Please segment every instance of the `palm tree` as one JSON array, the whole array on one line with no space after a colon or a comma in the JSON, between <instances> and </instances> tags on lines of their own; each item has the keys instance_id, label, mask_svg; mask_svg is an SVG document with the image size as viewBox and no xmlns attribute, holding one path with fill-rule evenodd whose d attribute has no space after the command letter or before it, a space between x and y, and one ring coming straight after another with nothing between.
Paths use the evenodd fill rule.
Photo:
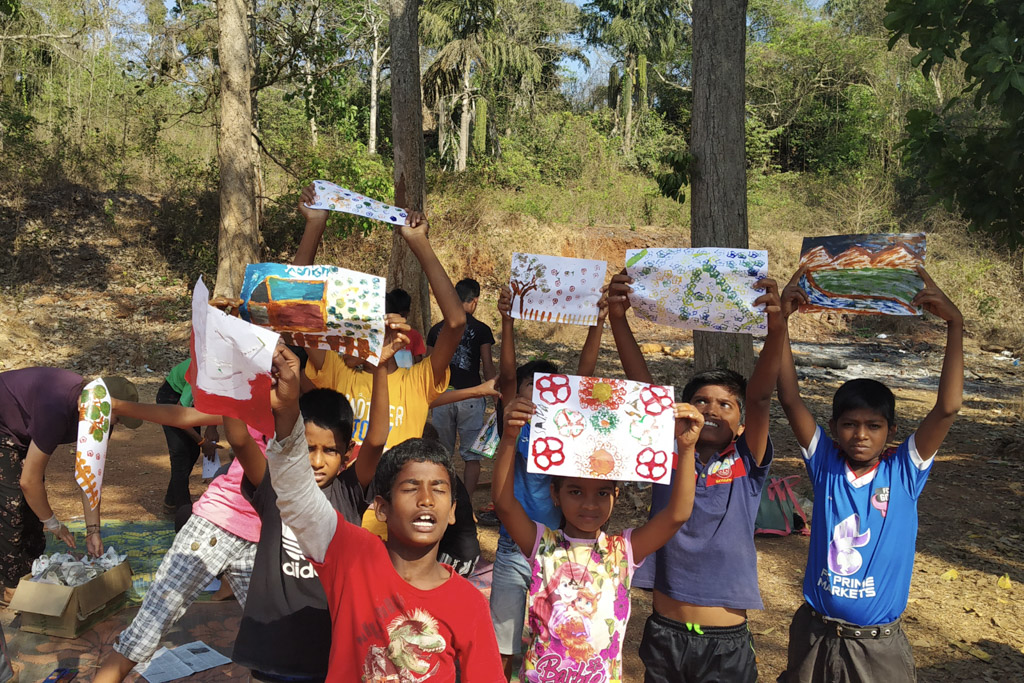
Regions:
<instances>
[{"instance_id":1,"label":"palm tree","mask_svg":"<svg viewBox=\"0 0 1024 683\"><path fill-rule=\"evenodd\" d=\"M456 171L465 171L470 143L470 126L474 93L472 82L472 67L483 68L485 61L483 45L494 20L495 10L494 0L426 0L421 7L420 26L425 45L438 49L434 59L423 75L423 87L428 106L432 104L439 108L439 147L443 147L444 132L441 127L447 125L447 105L449 101L461 100L460 136L456 165Z\"/></svg>"},{"instance_id":2,"label":"palm tree","mask_svg":"<svg viewBox=\"0 0 1024 683\"><path fill-rule=\"evenodd\" d=\"M470 121L478 99L483 91L496 103L511 103L503 109L514 114L532 106L539 85L557 87L559 63L565 58L585 61L581 50L569 42L567 35L577 27L578 10L572 3L561 0L425 0L421 12L421 32L425 45L437 50L433 61L423 75L425 102L438 111L438 147L443 157L447 147L446 130L455 101L461 101L460 137L456 165L458 172L466 168L470 135ZM496 106L488 109L494 115L500 108Z\"/></svg>"},{"instance_id":3,"label":"palm tree","mask_svg":"<svg viewBox=\"0 0 1024 683\"><path fill-rule=\"evenodd\" d=\"M687 0L592 0L584 6L584 33L589 43L604 46L616 54L623 63L620 87L624 126L623 153L629 155L632 149L634 84L641 85L642 101L646 96L646 63L648 59L656 60L673 49L682 36L685 28L684 15L688 15L691 2Z\"/></svg>"}]
</instances>

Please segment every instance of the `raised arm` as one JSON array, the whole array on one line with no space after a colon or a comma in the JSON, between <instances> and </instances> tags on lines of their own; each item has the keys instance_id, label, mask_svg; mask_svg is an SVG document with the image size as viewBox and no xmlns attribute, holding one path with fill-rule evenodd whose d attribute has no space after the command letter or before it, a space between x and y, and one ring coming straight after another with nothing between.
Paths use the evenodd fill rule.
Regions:
<instances>
[{"instance_id":1,"label":"raised arm","mask_svg":"<svg viewBox=\"0 0 1024 683\"><path fill-rule=\"evenodd\" d=\"M766 453L770 422L770 406L778 378L782 352L786 337L785 332L786 322L781 313L781 301L778 286L774 279L766 278L755 284L756 288L764 290L764 294L755 300L755 305L764 305L768 318L768 333L757 362L747 385L744 433L751 454L755 462L760 465Z\"/></svg>"},{"instance_id":2,"label":"raised arm","mask_svg":"<svg viewBox=\"0 0 1024 683\"><path fill-rule=\"evenodd\" d=\"M676 422L676 445L679 456L670 499L668 504L645 524L633 531L631 539L634 563L638 564L647 556L662 547L689 518L692 511L695 492L695 446L704 422L703 415L690 404L677 403L674 407Z\"/></svg>"},{"instance_id":3,"label":"raised arm","mask_svg":"<svg viewBox=\"0 0 1024 683\"><path fill-rule=\"evenodd\" d=\"M255 441L249 433L246 423L236 418L224 416L223 420L225 436L233 451L235 458L239 460L248 481L255 487L260 486L266 471L266 458Z\"/></svg>"},{"instance_id":4,"label":"raised arm","mask_svg":"<svg viewBox=\"0 0 1024 683\"><path fill-rule=\"evenodd\" d=\"M410 211L405 225L401 227L401 234L420 263L443 316L442 326L429 356L436 385L446 376L448 367L462 337L466 322L466 315L461 302L447 273L437 257L429 241L429 224L424 214L416 211Z\"/></svg>"},{"instance_id":5,"label":"raised arm","mask_svg":"<svg viewBox=\"0 0 1024 683\"><path fill-rule=\"evenodd\" d=\"M781 345L781 357L777 383L778 397L793 432L800 446L805 449L810 446L817 430L817 426L814 417L800 397L798 380L788 332L788 320L791 314L796 311L800 304L809 302L808 297L799 284L805 269L800 269L793 276L782 292L781 299L781 315L785 321L784 336Z\"/></svg>"},{"instance_id":6,"label":"raised arm","mask_svg":"<svg viewBox=\"0 0 1024 683\"><path fill-rule=\"evenodd\" d=\"M956 305L943 293L923 267L918 267L918 272L926 286L915 296L913 303L947 322L947 341L935 405L921 423L915 434L916 448L921 458L926 460L934 456L947 434L962 405L964 378L963 335L963 317Z\"/></svg>"},{"instance_id":7,"label":"raised arm","mask_svg":"<svg viewBox=\"0 0 1024 683\"><path fill-rule=\"evenodd\" d=\"M516 397L518 390L516 383L516 372L517 368L515 343L514 320L511 315L511 306L512 294L508 285L504 285L501 290L497 306L501 317L501 345L499 361L499 389L503 405L507 405Z\"/></svg>"},{"instance_id":8,"label":"raised arm","mask_svg":"<svg viewBox=\"0 0 1024 683\"><path fill-rule=\"evenodd\" d=\"M298 210L305 220L305 226L299 246L292 261L292 265L301 266L313 265L316 254L326 228L327 219L329 211L309 208L308 204L313 204L316 200L316 193L314 184L308 184L301 192L298 206Z\"/></svg>"},{"instance_id":9,"label":"raised arm","mask_svg":"<svg viewBox=\"0 0 1024 683\"><path fill-rule=\"evenodd\" d=\"M300 361L284 344L279 344L274 353L273 372L275 383L271 396L275 422L275 436L268 445L267 457L282 521L292 529L303 552L315 562L322 562L338 525L338 515L316 483L313 471L309 465L308 446L298 404L300 392Z\"/></svg>"},{"instance_id":10,"label":"raised arm","mask_svg":"<svg viewBox=\"0 0 1024 683\"><path fill-rule=\"evenodd\" d=\"M371 484L390 431L390 404L387 363L395 354L409 343L408 332L410 328L402 317L396 314L388 314L387 318L385 338L378 365L371 368L372 380L371 397L367 431L359 451L359 455L354 464L358 480L363 489L367 489Z\"/></svg>"},{"instance_id":11,"label":"raised arm","mask_svg":"<svg viewBox=\"0 0 1024 683\"><path fill-rule=\"evenodd\" d=\"M524 555L528 556L532 553L537 534L537 525L527 514L514 493L514 465L516 444L522 427L528 423L535 410L534 403L522 398L517 398L507 405L504 411L505 424L502 436L497 449L492 482L492 497L497 515L512 539L517 544Z\"/></svg>"},{"instance_id":12,"label":"raised arm","mask_svg":"<svg viewBox=\"0 0 1024 683\"><path fill-rule=\"evenodd\" d=\"M608 286L608 317L622 366L627 378L631 380L652 383L652 378L646 362L626 319L626 312L630 305L628 295L632 290L629 285L633 280L623 271L613 276Z\"/></svg>"},{"instance_id":13,"label":"raised arm","mask_svg":"<svg viewBox=\"0 0 1024 683\"><path fill-rule=\"evenodd\" d=\"M315 187L312 183L303 188L300 195L298 210L305 220L305 226L301 240L292 261L292 265L301 266L313 265L316 253L321 242L325 231L329 212L325 210L309 208L308 204L316 202L316 194ZM308 361L318 373L323 366L326 350L316 349L309 348L307 352Z\"/></svg>"},{"instance_id":14,"label":"raised arm","mask_svg":"<svg viewBox=\"0 0 1024 683\"><path fill-rule=\"evenodd\" d=\"M594 376L602 338L605 320L608 314L608 295L607 290L598 302L599 312L596 324L589 327L587 338L581 351L576 374L580 376Z\"/></svg>"}]
</instances>

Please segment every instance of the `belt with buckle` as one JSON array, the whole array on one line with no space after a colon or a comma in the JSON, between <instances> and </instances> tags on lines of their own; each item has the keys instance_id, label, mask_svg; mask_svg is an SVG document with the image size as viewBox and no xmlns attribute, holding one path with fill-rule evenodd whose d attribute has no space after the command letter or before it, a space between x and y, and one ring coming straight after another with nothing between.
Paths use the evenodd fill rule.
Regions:
<instances>
[{"instance_id":1,"label":"belt with buckle","mask_svg":"<svg viewBox=\"0 0 1024 683\"><path fill-rule=\"evenodd\" d=\"M876 639L890 636L895 634L899 628L900 620L898 619L892 623L868 626L856 626L848 623L830 619L812 610L811 614L825 625L829 631L834 631L835 636L840 638L861 639Z\"/></svg>"}]
</instances>

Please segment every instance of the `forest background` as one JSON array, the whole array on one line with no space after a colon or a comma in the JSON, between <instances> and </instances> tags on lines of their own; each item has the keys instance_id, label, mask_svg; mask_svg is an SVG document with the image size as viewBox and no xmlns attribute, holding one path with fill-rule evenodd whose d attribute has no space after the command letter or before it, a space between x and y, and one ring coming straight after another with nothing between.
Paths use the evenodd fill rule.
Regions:
<instances>
[{"instance_id":1,"label":"forest background","mask_svg":"<svg viewBox=\"0 0 1024 683\"><path fill-rule=\"evenodd\" d=\"M321 177L385 201L393 200L392 55L387 3L380 0L120 0L0 0L0 244L0 371L37 364L67 367L87 375L125 374L152 400L165 372L188 355L191 288L200 274L211 286L217 280L224 83L217 12L228 4L247 6L255 186L260 260L288 262L303 228L297 209L300 188ZM962 309L967 322L966 398L922 501L915 575L905 620L922 681L1010 681L1024 678L1023 564L1019 550L1024 540L1024 387L1019 360L1024 344L1024 39L1024 6L1017 0L748 0L746 30L745 174L750 246L769 250L770 274L784 282L795 267L803 237L841 233L928 232L927 268ZM695 190L690 140L695 116L693 8L738 4L736 0L423 0L418 11L428 198L432 242L453 279L475 276L485 287L477 317L498 326L494 304L514 251L602 258L617 270L627 248L689 245ZM798 315L791 325L805 393L816 415L827 418L838 382L857 375L883 378L898 391L902 426L915 424L932 404L945 333L935 319L827 315ZM806 537L757 540L764 610L751 615L763 678L772 680L785 664L787 623L800 601ZM168 465L161 430L147 426L121 439L104 485L105 519L158 520ZM392 258L392 233L384 226L333 213L319 261L385 276ZM666 384L683 385L697 364L690 334L633 320L653 375ZM573 368L586 328L522 321L516 325L520 357L546 357ZM81 513L69 450L51 464L54 509L66 520ZM802 475L803 466L779 406L772 406L777 475ZM625 681L643 677L636 651L651 598L635 590L634 615L626 640ZM121 627L70 644L66 661L87 672ZM627 496L616 509L615 529L646 518L646 499ZM613 342L606 333L597 375L620 376ZM41 678L53 667L54 652L49 644L35 655ZM24 664L30 644L20 632L9 641ZM481 528L484 555L492 558L497 534ZM803 477L797 493L812 495Z\"/></svg>"},{"instance_id":2,"label":"forest background","mask_svg":"<svg viewBox=\"0 0 1024 683\"><path fill-rule=\"evenodd\" d=\"M770 249L774 276L784 280L795 264L801 236L855 232L927 231L935 274L962 306L974 335L1012 345L1021 342L1021 207L1024 202L1024 135L1015 123L1024 111L1024 18L1017 3L885 0L750 0L747 11L746 146L751 244ZM494 286L505 277L508 252L524 237L555 240L548 251L574 252L570 244L609 226L643 234L650 226L689 235L685 185L691 108L692 8L690 0L424 0L420 8L420 45L430 212L448 268ZM25 203L54 201L53 192L84 192L112 223L145 203L151 239L172 278L191 284L200 273L213 280L217 265L219 76L216 4L205 0L0 0L0 190L16 219ZM385 0L256 1L248 3L257 208L263 260L288 260L301 228L295 209L299 188L320 177L386 201L393 197L388 12ZM20 218L10 227L12 246L0 260L4 291L13 296L53 275L45 255L52 230ZM347 215L332 215L327 261L381 273L391 244L381 228Z\"/></svg>"}]
</instances>

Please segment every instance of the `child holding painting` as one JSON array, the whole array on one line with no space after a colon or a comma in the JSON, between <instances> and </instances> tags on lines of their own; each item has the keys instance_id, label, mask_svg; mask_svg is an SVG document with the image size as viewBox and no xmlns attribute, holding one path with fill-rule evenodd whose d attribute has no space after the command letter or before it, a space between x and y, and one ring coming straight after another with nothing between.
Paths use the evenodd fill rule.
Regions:
<instances>
[{"instance_id":1,"label":"child holding painting","mask_svg":"<svg viewBox=\"0 0 1024 683\"><path fill-rule=\"evenodd\" d=\"M911 301L947 323L946 349L934 406L913 433L895 449L887 445L896 432L895 398L888 386L869 378L846 381L835 393L828 436L802 400L786 327L778 386L779 400L800 447L816 497L803 589L804 601L790 624L787 669L778 679L784 683L837 680L859 683L917 680L910 644L899 623L906 607L913 570L918 522L917 505L937 453L961 406L964 380L962 314L922 267L917 268L925 286ZM786 322L799 305L809 301L807 293L798 286L804 269L799 270L782 295L783 318Z\"/></svg>"},{"instance_id":2,"label":"child holding painting","mask_svg":"<svg viewBox=\"0 0 1024 683\"><path fill-rule=\"evenodd\" d=\"M377 468L374 480L376 518L387 524L388 538L383 542L368 531L346 521L319 490L308 460L308 449L300 417L298 358L282 346L275 351L274 370L277 380L273 400L277 435L268 448L269 471L273 479L282 521L292 529L303 552L312 562L325 589L332 623L328 681L456 680L456 670L466 683L497 683L503 679L493 633L487 624L484 598L473 585L437 560L438 545L448 525L454 522L453 471L450 456L437 442L413 437L385 452ZM378 382L376 388L388 390L390 382Z\"/></svg>"},{"instance_id":3,"label":"child holding painting","mask_svg":"<svg viewBox=\"0 0 1024 683\"><path fill-rule=\"evenodd\" d=\"M490 601L490 611L506 676L511 678L514 657L521 654L527 595L531 573L530 564L502 525L495 554ZM532 399L534 374L558 373L557 367L549 361L533 360L517 367L514 320L511 315L512 291L504 285L499 296L498 309L502 316L500 365L501 395L497 410L499 417L503 407L517 398ZM550 489L551 477L543 473L527 472L527 450L530 438L530 428L528 422L519 429L514 466L514 495L534 522L550 527L557 526L561 517L552 500ZM607 308L607 299L603 296L599 303L598 322L590 328L578 362L577 375L590 376L595 371Z\"/></svg>"},{"instance_id":4,"label":"child holding painting","mask_svg":"<svg viewBox=\"0 0 1024 683\"><path fill-rule=\"evenodd\" d=\"M505 408L505 425L494 470L493 495L497 515L530 564L533 578L529 589L527 645L520 680L561 680L571 676L604 683L621 682L621 648L630 611L629 588L637 564L668 541L690 515L693 502L694 481L687 476L677 479L669 504L640 528L625 530L622 535L608 535L601 529L609 519L619 490L614 481L577 477L552 477L551 495L562 516L558 529L534 522L516 498L513 485L514 457L520 429L528 423L536 408L527 398L518 398ZM675 404L675 439L682 466L693 466L694 447L704 422L700 412L689 404Z\"/></svg>"},{"instance_id":5,"label":"child holding painting","mask_svg":"<svg viewBox=\"0 0 1024 683\"><path fill-rule=\"evenodd\" d=\"M637 573L636 586L654 589L653 612L646 625L640 649L647 683L674 681L756 681L757 665L745 611L763 608L758 588L756 550L753 543L754 525L762 490L772 458L772 445L768 434L770 405L785 337L777 284L765 278L756 285L765 292L754 304L767 307L769 333L749 383L730 369L699 372L684 386L682 400L692 403L704 418L696 446L697 458L689 465L682 461L673 472L673 480L691 481L691 471L697 480L691 519ZM613 277L609 289L609 318L625 373L630 380L651 382L650 372L625 317L631 280L624 272ZM672 499L668 486L653 485L651 514L658 514Z\"/></svg>"}]
</instances>

